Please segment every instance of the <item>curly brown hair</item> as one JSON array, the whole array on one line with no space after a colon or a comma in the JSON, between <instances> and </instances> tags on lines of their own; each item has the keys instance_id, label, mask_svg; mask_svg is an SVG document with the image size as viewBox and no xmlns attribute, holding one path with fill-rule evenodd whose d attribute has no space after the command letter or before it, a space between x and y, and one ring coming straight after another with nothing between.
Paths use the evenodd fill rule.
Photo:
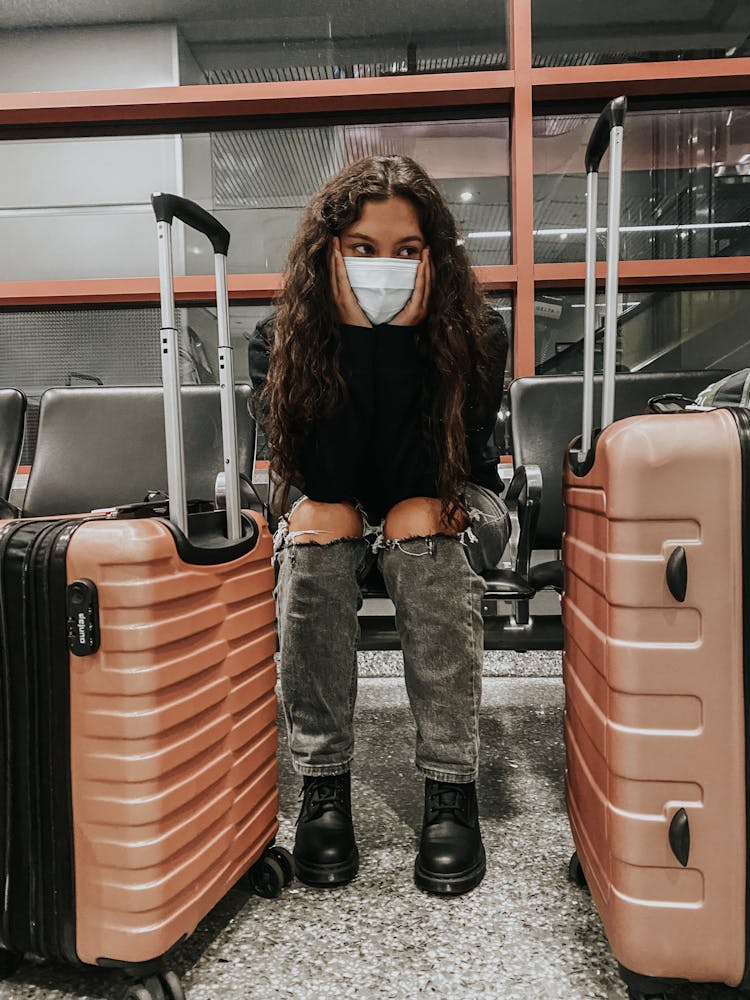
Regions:
<instances>
[{"instance_id":1,"label":"curly brown hair","mask_svg":"<svg viewBox=\"0 0 750 1000\"><path fill-rule=\"evenodd\" d=\"M360 217L365 202L400 197L413 203L435 270L427 321L417 334L419 351L428 374L423 388L424 440L438 468L438 492L445 517L451 520L463 505L459 495L469 471L466 431L467 394L470 386L474 405L490 394L490 360L487 342L487 306L478 287L452 215L436 185L416 162L402 155L364 157L345 168L323 185L304 211L290 249L284 285L276 299L277 308L267 381L261 397L271 454L271 475L286 486L280 502L285 505L290 484L301 485L299 455L311 422L333 413L344 401L347 389L340 370L340 332L329 280L329 254L332 237L340 234Z\"/></svg>"}]
</instances>

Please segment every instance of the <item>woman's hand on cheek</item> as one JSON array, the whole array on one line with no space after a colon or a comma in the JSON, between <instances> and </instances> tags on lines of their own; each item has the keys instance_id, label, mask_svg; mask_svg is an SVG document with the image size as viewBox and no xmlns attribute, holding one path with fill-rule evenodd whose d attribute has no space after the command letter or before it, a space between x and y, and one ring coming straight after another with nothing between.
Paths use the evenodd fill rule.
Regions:
<instances>
[{"instance_id":1,"label":"woman's hand on cheek","mask_svg":"<svg viewBox=\"0 0 750 1000\"><path fill-rule=\"evenodd\" d=\"M330 262L330 272L331 292L339 320L343 324L361 327L371 327L372 325L362 310L351 287L341 251L339 237L333 237L331 245Z\"/></svg>"},{"instance_id":2,"label":"woman's hand on cheek","mask_svg":"<svg viewBox=\"0 0 750 1000\"><path fill-rule=\"evenodd\" d=\"M405 326L416 326L423 322L428 315L430 298L434 275L434 269L430 255L429 248L423 248L417 271L414 290L409 300L403 309L390 321L390 325Z\"/></svg>"}]
</instances>

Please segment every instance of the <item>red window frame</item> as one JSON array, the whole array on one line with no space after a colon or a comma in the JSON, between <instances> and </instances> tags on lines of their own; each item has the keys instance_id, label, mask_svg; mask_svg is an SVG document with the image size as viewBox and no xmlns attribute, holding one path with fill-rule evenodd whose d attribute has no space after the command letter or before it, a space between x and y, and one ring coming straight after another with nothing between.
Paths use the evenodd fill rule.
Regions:
<instances>
[{"instance_id":1,"label":"red window frame","mask_svg":"<svg viewBox=\"0 0 750 1000\"><path fill-rule=\"evenodd\" d=\"M215 129L243 123L294 124L311 117L348 113L448 110L470 116L479 108L508 108L511 124L512 264L475 269L484 289L510 291L514 300L514 375L534 374L534 297L536 288L583 288L584 264L536 264L534 258L534 219L532 130L534 101L544 101L546 106L618 96L686 97L746 94L750 85L750 58L640 63L533 69L531 0L508 0L509 70L417 76L232 85L215 85L100 91L0 94L0 140L85 135L137 134ZM134 279L0 282L0 309L152 304L158 301L157 278ZM619 267L623 286L748 283L750 257L623 261ZM268 300L280 286L280 274L243 274L229 278L230 302ZM212 277L187 276L176 280L176 297L182 305L211 301ZM603 264L596 271L603 281Z\"/></svg>"}]
</instances>

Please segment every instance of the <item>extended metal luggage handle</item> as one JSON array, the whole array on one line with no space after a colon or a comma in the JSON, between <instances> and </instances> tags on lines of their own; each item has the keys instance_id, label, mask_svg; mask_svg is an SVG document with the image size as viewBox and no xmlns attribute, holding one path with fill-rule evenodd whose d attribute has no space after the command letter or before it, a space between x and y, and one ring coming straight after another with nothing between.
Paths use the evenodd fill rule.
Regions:
<instances>
[{"instance_id":1,"label":"extended metal luggage handle","mask_svg":"<svg viewBox=\"0 0 750 1000\"><path fill-rule=\"evenodd\" d=\"M609 147L612 128L623 127L627 108L627 98L623 96L611 101L601 113L592 133L587 146L585 157L586 172L598 171L601 160Z\"/></svg>"},{"instance_id":2,"label":"extended metal luggage handle","mask_svg":"<svg viewBox=\"0 0 750 1000\"><path fill-rule=\"evenodd\" d=\"M177 195L166 193L155 193L150 196L157 222L165 222L171 225L175 216L184 223L207 236L212 244L215 253L227 256L230 239L230 232L212 215L196 203Z\"/></svg>"},{"instance_id":3,"label":"extended metal luggage handle","mask_svg":"<svg viewBox=\"0 0 750 1000\"><path fill-rule=\"evenodd\" d=\"M234 370L229 321L226 261L230 237L228 230L212 215L196 203L177 195L165 193L153 193L151 198L158 229L161 315L162 372L164 391L168 492L170 499L170 519L187 537L188 525L178 350L173 285L171 226L175 217L208 237L214 249L218 330L219 377L226 498L227 538L232 542L243 538L240 505L240 487L238 463L237 426L234 393Z\"/></svg>"},{"instance_id":4,"label":"extended metal luggage handle","mask_svg":"<svg viewBox=\"0 0 750 1000\"><path fill-rule=\"evenodd\" d=\"M579 462L585 463L592 444L593 420L595 329L597 208L599 166L605 153L610 149L608 199L606 296L601 430L613 422L616 355L616 315L618 280L623 129L627 108L627 99L623 96L610 101L600 115L589 140L585 157L587 177L586 269L585 286L583 407Z\"/></svg>"}]
</instances>

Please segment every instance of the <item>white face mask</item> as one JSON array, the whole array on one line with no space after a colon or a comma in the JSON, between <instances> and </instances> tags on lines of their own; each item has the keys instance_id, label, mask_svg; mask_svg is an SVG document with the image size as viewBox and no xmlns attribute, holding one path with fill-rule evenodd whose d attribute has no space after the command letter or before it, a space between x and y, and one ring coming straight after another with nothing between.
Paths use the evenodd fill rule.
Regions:
<instances>
[{"instance_id":1,"label":"white face mask","mask_svg":"<svg viewBox=\"0 0 750 1000\"><path fill-rule=\"evenodd\" d=\"M373 325L386 323L400 312L409 300L414 289L419 260L394 258L364 258L344 257L344 262L352 289L364 313Z\"/></svg>"}]
</instances>

